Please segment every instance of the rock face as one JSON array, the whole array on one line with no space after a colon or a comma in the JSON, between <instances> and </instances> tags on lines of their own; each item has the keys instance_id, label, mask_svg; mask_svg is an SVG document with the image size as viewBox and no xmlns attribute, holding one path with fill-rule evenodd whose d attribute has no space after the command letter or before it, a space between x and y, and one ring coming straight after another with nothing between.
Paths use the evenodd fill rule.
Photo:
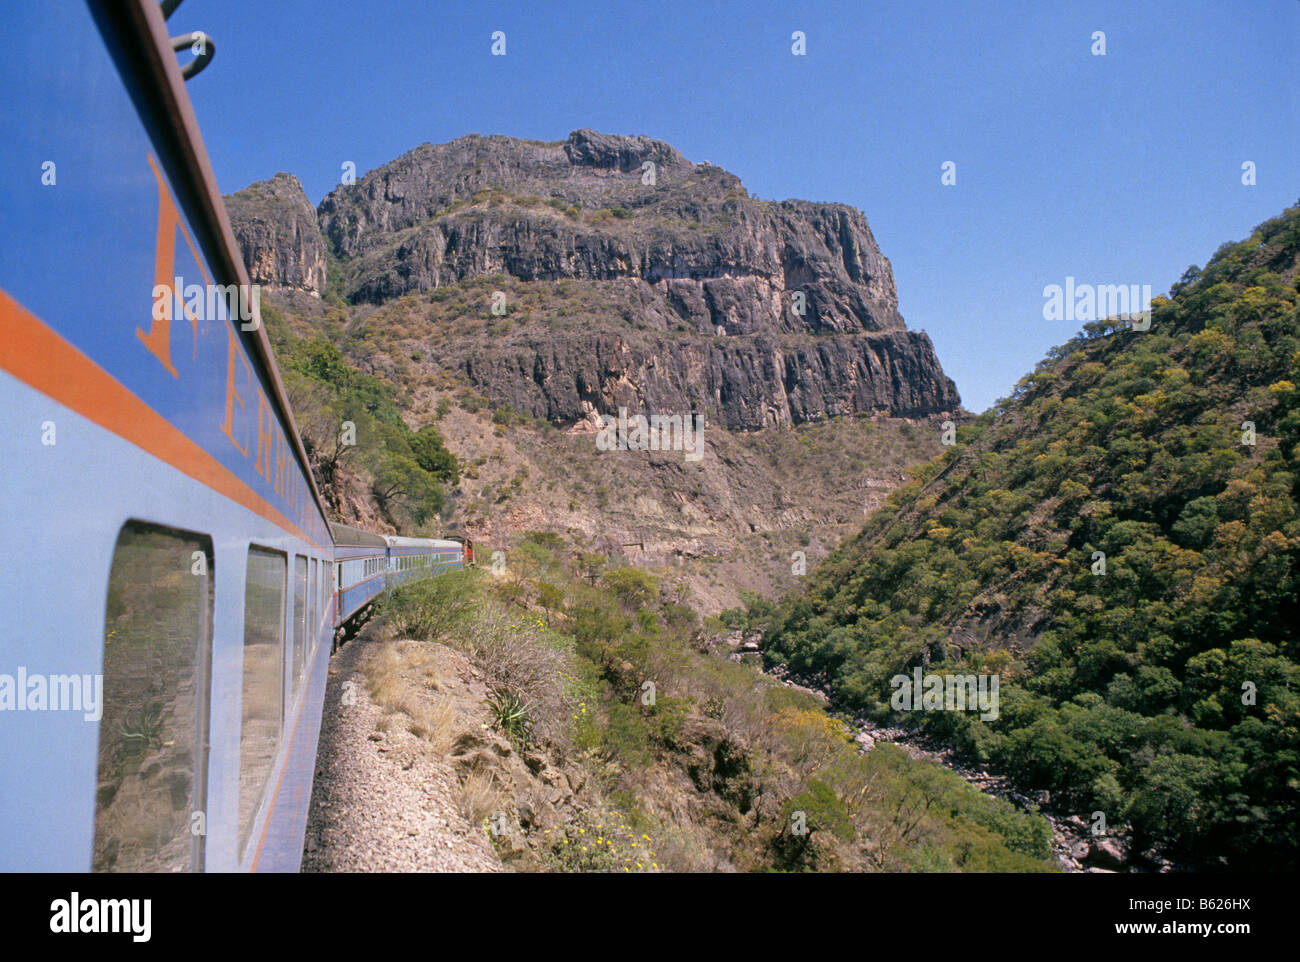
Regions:
<instances>
[{"instance_id":1,"label":"rock face","mask_svg":"<svg viewBox=\"0 0 1300 962\"><path fill-rule=\"evenodd\" d=\"M281 171L270 180L256 183L225 199L236 239L240 245L252 282L260 285L304 291L319 297L327 285L326 247L317 223L317 215L297 178Z\"/></svg>"},{"instance_id":2,"label":"rock face","mask_svg":"<svg viewBox=\"0 0 1300 962\"><path fill-rule=\"evenodd\" d=\"M958 410L961 400L924 334L907 331L899 314L892 272L861 212L846 205L752 199L736 176L710 164L694 164L661 141L578 130L557 144L475 135L437 146L426 144L328 195L319 206L319 235L308 224L300 186L285 174L230 198L246 258L274 283L310 289L308 264L321 234L341 261L348 300L364 310L412 295L432 306L406 314L401 348L460 371L489 399L562 424L625 407L650 413L704 413L728 428L753 429L873 410L914 417ZM279 215L247 218L248 194L276 199ZM495 316L487 304L494 287L502 292L508 323L483 329Z\"/></svg>"},{"instance_id":3,"label":"rock face","mask_svg":"<svg viewBox=\"0 0 1300 962\"><path fill-rule=\"evenodd\" d=\"M624 406L631 412L705 413L710 422L745 430L818 420L826 417L878 410L918 417L960 406L953 384L943 375L926 334L899 330L881 334L798 339L765 333L750 337L682 338L643 341L611 332L562 332L551 336L527 334L502 342L460 347L454 351L464 372L495 399L534 416L569 424L594 412L611 413Z\"/></svg>"},{"instance_id":4,"label":"rock face","mask_svg":"<svg viewBox=\"0 0 1300 962\"><path fill-rule=\"evenodd\" d=\"M348 297L372 303L497 272L527 280L634 278L663 292L684 321L742 334L759 330L870 331L902 328L892 274L861 212L846 206L789 201L774 203L750 198L737 177L717 167L691 164L669 145L643 137L616 137L576 130L564 144L538 144L501 137L468 137L440 146L425 145L327 196L320 206L320 225L341 258L358 259L348 272ZM803 293L802 316L788 295Z\"/></svg>"}]
</instances>

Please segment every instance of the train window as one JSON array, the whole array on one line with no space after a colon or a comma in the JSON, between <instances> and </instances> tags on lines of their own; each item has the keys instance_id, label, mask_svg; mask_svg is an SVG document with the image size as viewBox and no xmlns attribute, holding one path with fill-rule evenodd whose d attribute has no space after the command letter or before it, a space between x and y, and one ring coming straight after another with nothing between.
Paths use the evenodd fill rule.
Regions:
<instances>
[{"instance_id":1,"label":"train window","mask_svg":"<svg viewBox=\"0 0 1300 962\"><path fill-rule=\"evenodd\" d=\"M308 583L308 562L306 557L300 555L295 557L293 626L294 634L292 656L292 695L296 696L303 676L307 643L308 619L307 607Z\"/></svg>"},{"instance_id":2,"label":"train window","mask_svg":"<svg viewBox=\"0 0 1300 962\"><path fill-rule=\"evenodd\" d=\"M93 871L137 872L202 871L204 835L192 831L205 807L212 610L212 543L210 537L129 521L119 532L110 569L104 632L102 715L99 725L98 768L92 865Z\"/></svg>"},{"instance_id":3,"label":"train window","mask_svg":"<svg viewBox=\"0 0 1300 962\"><path fill-rule=\"evenodd\" d=\"M309 618L308 651L314 651L317 638L319 633L321 604L319 588L318 561L312 557L309 562L310 567L309 586L309 602L308 606Z\"/></svg>"},{"instance_id":4,"label":"train window","mask_svg":"<svg viewBox=\"0 0 1300 962\"><path fill-rule=\"evenodd\" d=\"M239 814L241 848L246 845L278 750L282 720L284 627L287 559L285 555L250 545L247 563L243 663Z\"/></svg>"}]
</instances>

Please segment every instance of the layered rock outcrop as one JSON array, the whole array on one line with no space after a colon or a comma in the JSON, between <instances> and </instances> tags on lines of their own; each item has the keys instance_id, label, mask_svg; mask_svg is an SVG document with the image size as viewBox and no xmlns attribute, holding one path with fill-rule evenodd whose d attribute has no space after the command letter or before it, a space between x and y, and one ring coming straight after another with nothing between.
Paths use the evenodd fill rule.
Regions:
<instances>
[{"instance_id":1,"label":"layered rock outcrop","mask_svg":"<svg viewBox=\"0 0 1300 962\"><path fill-rule=\"evenodd\" d=\"M491 400L561 423L623 407L671 413L704 411L727 427L749 429L867 411L919 416L958 410L961 400L924 334L905 330L891 270L861 212L847 205L755 199L734 175L709 164L693 164L664 142L578 130L555 144L476 135L418 148L326 196L309 224L300 186L285 174L230 198L237 235L254 272L311 291L313 251L327 244L340 261L347 299L365 310L411 295L428 300L425 354L462 373ZM496 286L507 300L509 324L493 329L483 293ZM443 310L450 291L464 291L454 315ZM253 200L280 213L253 215ZM421 340L421 333L403 329L404 341ZM324 288L323 257L316 291Z\"/></svg>"},{"instance_id":2,"label":"layered rock outcrop","mask_svg":"<svg viewBox=\"0 0 1300 962\"><path fill-rule=\"evenodd\" d=\"M786 338L764 333L749 337L639 339L612 332L525 333L502 342L490 340L479 344L453 343L448 353L469 379L496 400L532 415L567 424L594 413L612 413L625 406L630 412L701 413L728 428L750 430L865 412L887 412L895 416L918 417L959 408L959 398L938 364L926 334L901 330L874 335Z\"/></svg>"}]
</instances>

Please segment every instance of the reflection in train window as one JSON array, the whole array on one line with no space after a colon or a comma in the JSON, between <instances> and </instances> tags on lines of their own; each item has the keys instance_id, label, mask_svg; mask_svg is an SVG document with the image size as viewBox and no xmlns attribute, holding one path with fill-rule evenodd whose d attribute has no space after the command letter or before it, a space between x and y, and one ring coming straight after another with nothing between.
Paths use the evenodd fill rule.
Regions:
<instances>
[{"instance_id":1,"label":"reflection in train window","mask_svg":"<svg viewBox=\"0 0 1300 962\"><path fill-rule=\"evenodd\" d=\"M102 715L99 725L98 770L92 868L96 871L143 872L203 870L203 834L191 829L203 827L206 788L208 699L212 612L212 543L209 537L129 521L119 532L110 572L104 631Z\"/></svg>"},{"instance_id":2,"label":"reflection in train window","mask_svg":"<svg viewBox=\"0 0 1300 962\"><path fill-rule=\"evenodd\" d=\"M250 545L246 577L241 729L239 815L241 849L246 844L278 750L282 716L286 561L285 555Z\"/></svg>"},{"instance_id":3,"label":"reflection in train window","mask_svg":"<svg viewBox=\"0 0 1300 962\"><path fill-rule=\"evenodd\" d=\"M316 558L310 558L309 601L308 607L309 617L308 652L314 651L319 632L321 601L319 589L318 562Z\"/></svg>"},{"instance_id":4,"label":"reflection in train window","mask_svg":"<svg viewBox=\"0 0 1300 962\"><path fill-rule=\"evenodd\" d=\"M295 559L293 626L294 625L292 677L292 693L295 697L299 690L304 671L308 624L307 606L308 564L306 557L298 555Z\"/></svg>"}]
</instances>

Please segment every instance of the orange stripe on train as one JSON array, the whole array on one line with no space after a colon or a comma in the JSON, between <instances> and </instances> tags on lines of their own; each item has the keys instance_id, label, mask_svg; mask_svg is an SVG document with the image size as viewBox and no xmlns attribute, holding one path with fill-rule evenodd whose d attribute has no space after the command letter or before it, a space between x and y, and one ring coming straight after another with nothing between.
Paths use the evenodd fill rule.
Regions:
<instances>
[{"instance_id":1,"label":"orange stripe on train","mask_svg":"<svg viewBox=\"0 0 1300 962\"><path fill-rule=\"evenodd\" d=\"M132 444L322 551L326 550L221 463L54 330L0 289L0 369Z\"/></svg>"}]
</instances>

